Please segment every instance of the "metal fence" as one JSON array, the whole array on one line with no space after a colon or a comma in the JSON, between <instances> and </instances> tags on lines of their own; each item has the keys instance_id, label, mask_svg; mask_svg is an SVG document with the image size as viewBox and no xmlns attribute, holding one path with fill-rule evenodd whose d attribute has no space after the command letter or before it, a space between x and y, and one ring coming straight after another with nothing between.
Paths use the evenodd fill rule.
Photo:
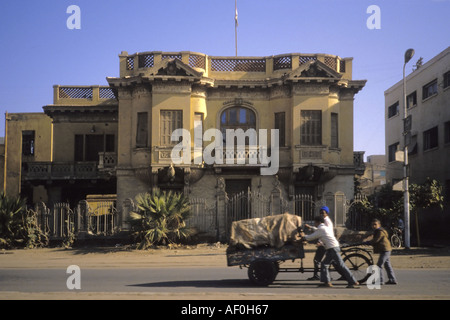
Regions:
<instances>
[{"instance_id":1,"label":"metal fence","mask_svg":"<svg viewBox=\"0 0 450 320\"><path fill-rule=\"evenodd\" d=\"M210 204L207 203L206 199L200 198L190 198L191 212L190 218L186 221L186 225L191 228L195 229L199 233L206 233L216 235L218 231L218 223L217 208L216 203Z\"/></svg>"},{"instance_id":2,"label":"metal fence","mask_svg":"<svg viewBox=\"0 0 450 320\"><path fill-rule=\"evenodd\" d=\"M36 217L38 225L42 232L49 236L52 240L68 238L72 233L78 235L81 233L88 235L99 236L108 236L113 235L119 230L118 225L118 213L116 207L115 201L104 201L91 204L86 201L81 201L72 209L68 203L56 203L50 208L42 202L37 204L34 209L30 209Z\"/></svg>"}]
</instances>

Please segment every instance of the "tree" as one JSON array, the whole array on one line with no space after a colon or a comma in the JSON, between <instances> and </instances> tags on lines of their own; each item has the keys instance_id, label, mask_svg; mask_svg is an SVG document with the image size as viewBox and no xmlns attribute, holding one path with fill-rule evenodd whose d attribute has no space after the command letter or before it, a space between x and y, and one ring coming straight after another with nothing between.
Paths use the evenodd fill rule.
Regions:
<instances>
[{"instance_id":1,"label":"tree","mask_svg":"<svg viewBox=\"0 0 450 320\"><path fill-rule=\"evenodd\" d=\"M385 185L377 192L368 198L367 201L359 201L356 212L360 214L364 215L367 226L371 219L374 218L380 219L385 225L398 221L398 219L404 217L404 210L403 193L400 191L394 191L390 185ZM435 180L427 179L425 183L421 184L409 184L410 200L410 212L416 213L416 227L418 231L417 210L425 208L436 207L443 209L444 203L443 189L440 183Z\"/></svg>"},{"instance_id":2,"label":"tree","mask_svg":"<svg viewBox=\"0 0 450 320\"><path fill-rule=\"evenodd\" d=\"M158 190L151 193L144 193L136 196L137 208L136 212L130 212L130 220L134 236L139 243L138 248L145 249L156 244L167 244L187 238L191 235L191 229L186 226L186 220L190 215L190 205L187 197L180 193L167 192Z\"/></svg>"}]
</instances>

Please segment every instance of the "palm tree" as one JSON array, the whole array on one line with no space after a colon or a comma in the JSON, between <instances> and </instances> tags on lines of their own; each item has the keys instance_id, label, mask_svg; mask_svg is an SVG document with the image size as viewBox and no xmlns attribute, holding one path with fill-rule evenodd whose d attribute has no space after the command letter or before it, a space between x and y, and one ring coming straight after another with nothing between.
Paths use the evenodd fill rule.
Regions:
<instances>
[{"instance_id":1,"label":"palm tree","mask_svg":"<svg viewBox=\"0 0 450 320\"><path fill-rule=\"evenodd\" d=\"M185 221L190 217L190 206L188 198L181 193L166 192L162 192L158 190L151 193L144 193L136 196L137 208L136 212L130 213L130 219L136 238L140 242L138 248L143 249L156 244L169 244L179 240L188 238L191 234L191 230L187 227Z\"/></svg>"},{"instance_id":2,"label":"palm tree","mask_svg":"<svg viewBox=\"0 0 450 320\"><path fill-rule=\"evenodd\" d=\"M8 197L3 191L0 195L0 246L4 246L9 247L20 235L22 231L23 223L23 214L26 207L26 203L24 199L20 197Z\"/></svg>"}]
</instances>

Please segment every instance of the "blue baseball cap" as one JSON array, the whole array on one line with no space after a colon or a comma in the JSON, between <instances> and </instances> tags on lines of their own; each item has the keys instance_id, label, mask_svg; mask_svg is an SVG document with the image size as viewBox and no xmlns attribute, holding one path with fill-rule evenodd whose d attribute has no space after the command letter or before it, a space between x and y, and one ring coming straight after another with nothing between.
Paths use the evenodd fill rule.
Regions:
<instances>
[{"instance_id":1,"label":"blue baseball cap","mask_svg":"<svg viewBox=\"0 0 450 320\"><path fill-rule=\"evenodd\" d=\"M329 208L326 206L322 206L319 211L324 210L328 215L329 213Z\"/></svg>"}]
</instances>

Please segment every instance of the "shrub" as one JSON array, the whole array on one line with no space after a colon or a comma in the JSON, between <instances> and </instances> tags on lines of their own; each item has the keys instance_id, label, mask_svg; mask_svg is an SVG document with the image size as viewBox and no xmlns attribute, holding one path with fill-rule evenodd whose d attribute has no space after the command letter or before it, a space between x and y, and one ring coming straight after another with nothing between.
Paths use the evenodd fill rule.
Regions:
<instances>
[{"instance_id":1,"label":"shrub","mask_svg":"<svg viewBox=\"0 0 450 320\"><path fill-rule=\"evenodd\" d=\"M139 194L136 198L137 208L136 212L130 213L130 221L134 235L137 241L139 249L145 249L152 245L161 244L166 245L187 238L191 235L191 230L186 225L185 221L190 215L190 205L187 197L180 193L167 192L158 190L151 193Z\"/></svg>"}]
</instances>

